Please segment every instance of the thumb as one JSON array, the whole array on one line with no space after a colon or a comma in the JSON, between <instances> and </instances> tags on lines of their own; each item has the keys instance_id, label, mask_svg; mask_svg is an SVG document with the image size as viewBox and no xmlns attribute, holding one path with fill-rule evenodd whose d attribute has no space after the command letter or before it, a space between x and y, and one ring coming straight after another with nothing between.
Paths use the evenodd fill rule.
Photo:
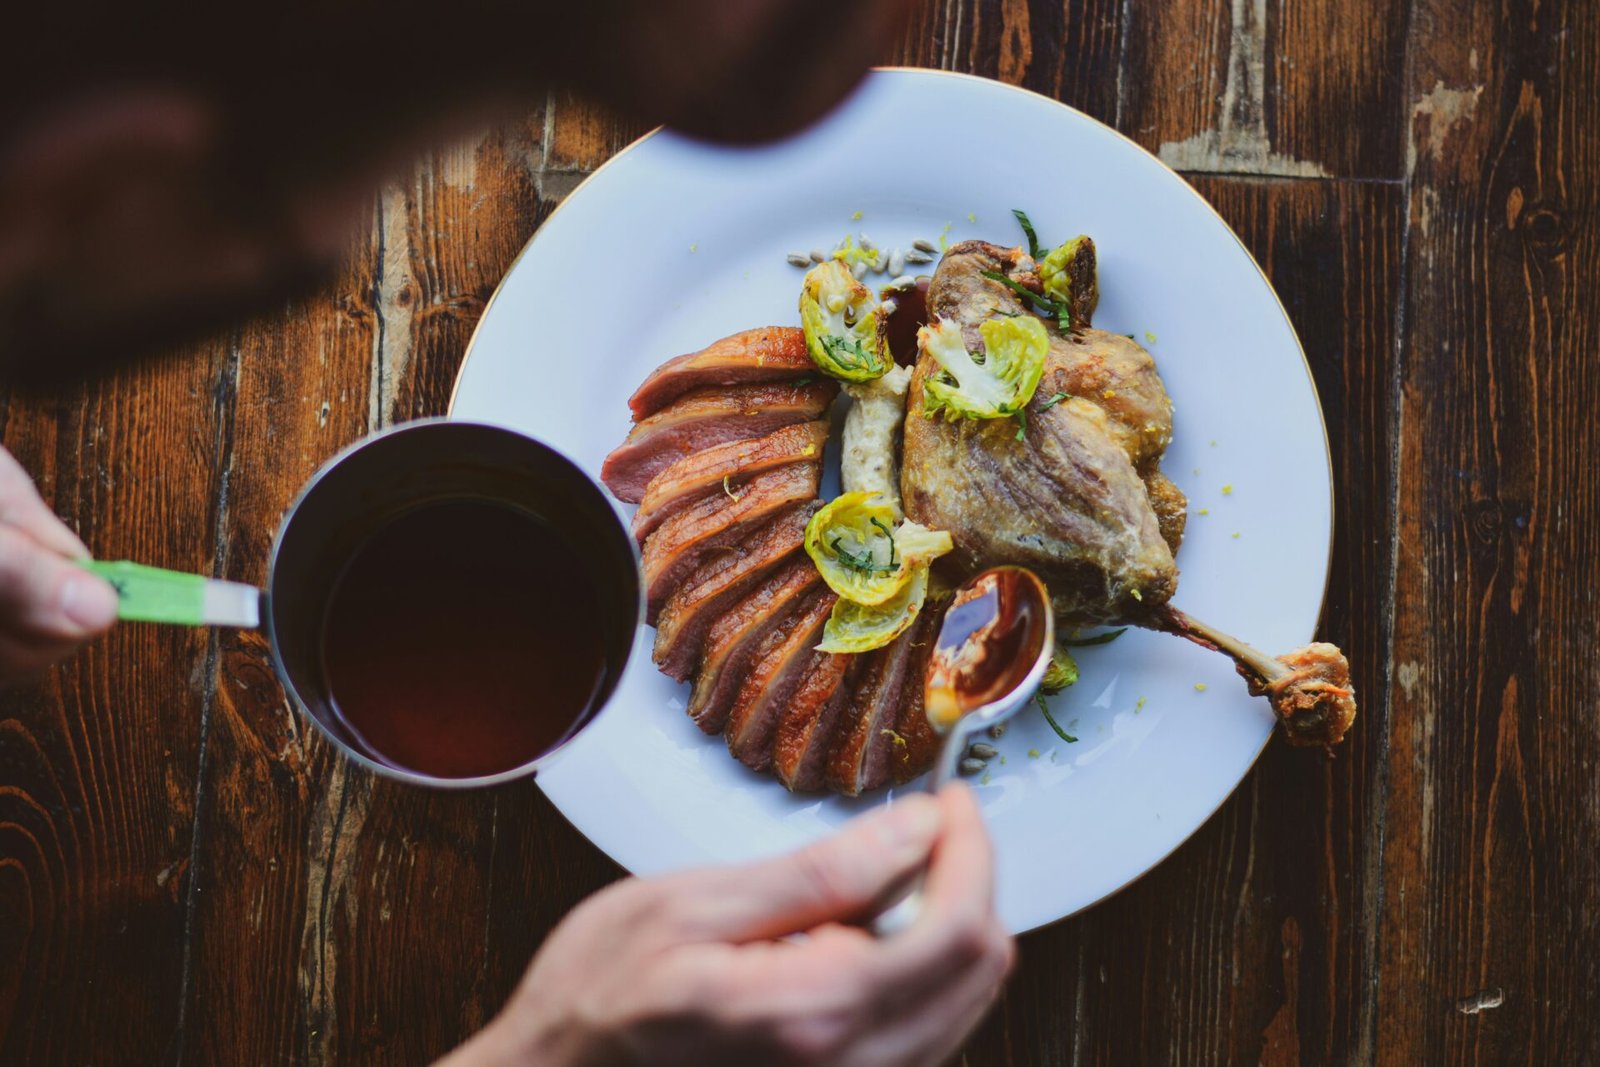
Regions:
<instances>
[{"instance_id":1,"label":"thumb","mask_svg":"<svg viewBox=\"0 0 1600 1067\"><path fill-rule=\"evenodd\" d=\"M117 595L107 583L13 527L0 525L0 630L23 642L42 645L79 641L108 628L116 617Z\"/></svg>"},{"instance_id":2,"label":"thumb","mask_svg":"<svg viewBox=\"0 0 1600 1067\"><path fill-rule=\"evenodd\" d=\"M689 872L673 879L672 894L683 904L689 940L738 942L771 939L830 923L860 918L907 877L927 863L941 826L941 806L927 794L912 794L885 808L855 819L836 835L787 855L749 865Z\"/></svg>"}]
</instances>

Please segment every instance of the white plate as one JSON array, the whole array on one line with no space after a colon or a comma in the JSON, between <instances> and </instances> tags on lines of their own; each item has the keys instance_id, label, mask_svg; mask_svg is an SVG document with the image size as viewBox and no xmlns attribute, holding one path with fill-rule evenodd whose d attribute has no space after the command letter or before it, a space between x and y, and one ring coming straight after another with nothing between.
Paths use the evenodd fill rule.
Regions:
<instances>
[{"instance_id":1,"label":"white plate","mask_svg":"<svg viewBox=\"0 0 1600 1067\"><path fill-rule=\"evenodd\" d=\"M798 323L795 304L802 272L785 262L785 252L832 246L847 232L864 230L881 246L909 246L915 237L1023 241L1010 209L1027 209L1045 243L1086 231L1097 240L1102 296L1095 325L1147 338L1176 405L1175 439L1163 467L1191 498L1178 603L1191 613L1274 653L1311 639L1323 600L1331 537L1330 463L1320 409L1298 340L1269 284L1226 224L1187 184L1153 157L1108 127L1051 100L986 80L933 72L877 71L838 113L800 138L754 151L719 148L658 132L619 154L563 202L510 270L473 336L450 414L519 428L562 449L592 474L629 429L628 394L661 361L746 327ZM1269 707L1249 696L1225 659L1168 636L1131 631L1110 645L1081 650L1081 682L1052 702L1056 717L1081 740L1064 744L1036 712L1024 712L999 745L1003 754L977 789L997 846L999 911L1013 931L1029 930L1089 906L1152 868L1217 809L1257 758L1274 725ZM641 628L634 657L612 705L537 781L566 817L618 863L639 874L776 853L825 834L860 810L892 800L892 792L851 800L789 795L775 780L746 771L684 715L686 689L656 673L649 659L651 632Z\"/></svg>"}]
</instances>

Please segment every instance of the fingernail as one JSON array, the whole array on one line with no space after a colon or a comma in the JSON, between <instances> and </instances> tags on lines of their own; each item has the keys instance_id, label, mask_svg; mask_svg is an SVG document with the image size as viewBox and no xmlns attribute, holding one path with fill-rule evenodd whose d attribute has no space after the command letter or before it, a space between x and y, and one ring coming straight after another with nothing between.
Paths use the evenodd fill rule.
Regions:
<instances>
[{"instance_id":1,"label":"fingernail","mask_svg":"<svg viewBox=\"0 0 1600 1067\"><path fill-rule=\"evenodd\" d=\"M69 576L62 591L61 610L70 622L84 632L97 632L110 626L116 619L118 600L115 590L106 582L90 574L85 573Z\"/></svg>"},{"instance_id":2,"label":"fingernail","mask_svg":"<svg viewBox=\"0 0 1600 1067\"><path fill-rule=\"evenodd\" d=\"M882 827L885 845L892 851L900 862L918 861L926 855L938 833L941 820L939 806L929 797L917 795L900 800L890 809Z\"/></svg>"}]
</instances>

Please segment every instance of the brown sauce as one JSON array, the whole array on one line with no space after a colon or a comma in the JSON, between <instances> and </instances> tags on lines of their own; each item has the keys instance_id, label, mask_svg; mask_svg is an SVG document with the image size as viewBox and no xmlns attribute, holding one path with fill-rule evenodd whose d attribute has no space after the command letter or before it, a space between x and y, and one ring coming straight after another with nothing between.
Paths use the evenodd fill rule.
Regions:
<instances>
[{"instance_id":1,"label":"brown sauce","mask_svg":"<svg viewBox=\"0 0 1600 1067\"><path fill-rule=\"evenodd\" d=\"M930 278L925 276L918 278L914 287L895 291L893 297L897 308L889 316L886 331L886 338L892 354L897 364L910 365L915 363L918 355L917 332L927 322L927 306L926 301Z\"/></svg>"},{"instance_id":2,"label":"brown sauce","mask_svg":"<svg viewBox=\"0 0 1600 1067\"><path fill-rule=\"evenodd\" d=\"M333 587L324 619L323 662L325 681L336 712L357 748L385 765L443 778L475 777L517 768L553 748L588 718L606 670L598 597L561 533L532 515L498 504L472 500L450 500L424 505L393 520L358 549Z\"/></svg>"},{"instance_id":3,"label":"brown sauce","mask_svg":"<svg viewBox=\"0 0 1600 1067\"><path fill-rule=\"evenodd\" d=\"M929 665L925 689L925 704L930 723L942 733L968 712L1005 697L1021 685L1037 660L1048 634L1048 597L1033 588L1039 579L1020 567L1000 567L986 572L961 589L946 613Z\"/></svg>"}]
</instances>

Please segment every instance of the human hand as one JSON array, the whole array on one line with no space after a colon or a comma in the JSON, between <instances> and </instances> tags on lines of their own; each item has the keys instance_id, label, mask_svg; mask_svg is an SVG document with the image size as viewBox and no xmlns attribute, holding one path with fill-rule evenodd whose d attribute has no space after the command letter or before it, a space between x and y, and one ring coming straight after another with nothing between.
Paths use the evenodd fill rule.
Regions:
<instances>
[{"instance_id":1,"label":"human hand","mask_svg":"<svg viewBox=\"0 0 1600 1067\"><path fill-rule=\"evenodd\" d=\"M71 562L89 555L87 549L44 503L26 472L8 452L0 447L0 682L14 681L34 673L71 653L83 642L107 629L116 618L117 597L110 585Z\"/></svg>"},{"instance_id":2,"label":"human hand","mask_svg":"<svg viewBox=\"0 0 1600 1067\"><path fill-rule=\"evenodd\" d=\"M957 783L935 798L916 794L855 821L834 837L787 856L746 866L705 869L656 879L623 881L586 900L553 931L500 1016L441 1065L527 1064L776 1065L847 1067L938 1064L951 1056L987 1011L1011 965L1015 948L992 911L992 851L971 791ZM848 923L868 917L899 884L922 865L929 864L923 910L910 928L882 939Z\"/></svg>"}]
</instances>

